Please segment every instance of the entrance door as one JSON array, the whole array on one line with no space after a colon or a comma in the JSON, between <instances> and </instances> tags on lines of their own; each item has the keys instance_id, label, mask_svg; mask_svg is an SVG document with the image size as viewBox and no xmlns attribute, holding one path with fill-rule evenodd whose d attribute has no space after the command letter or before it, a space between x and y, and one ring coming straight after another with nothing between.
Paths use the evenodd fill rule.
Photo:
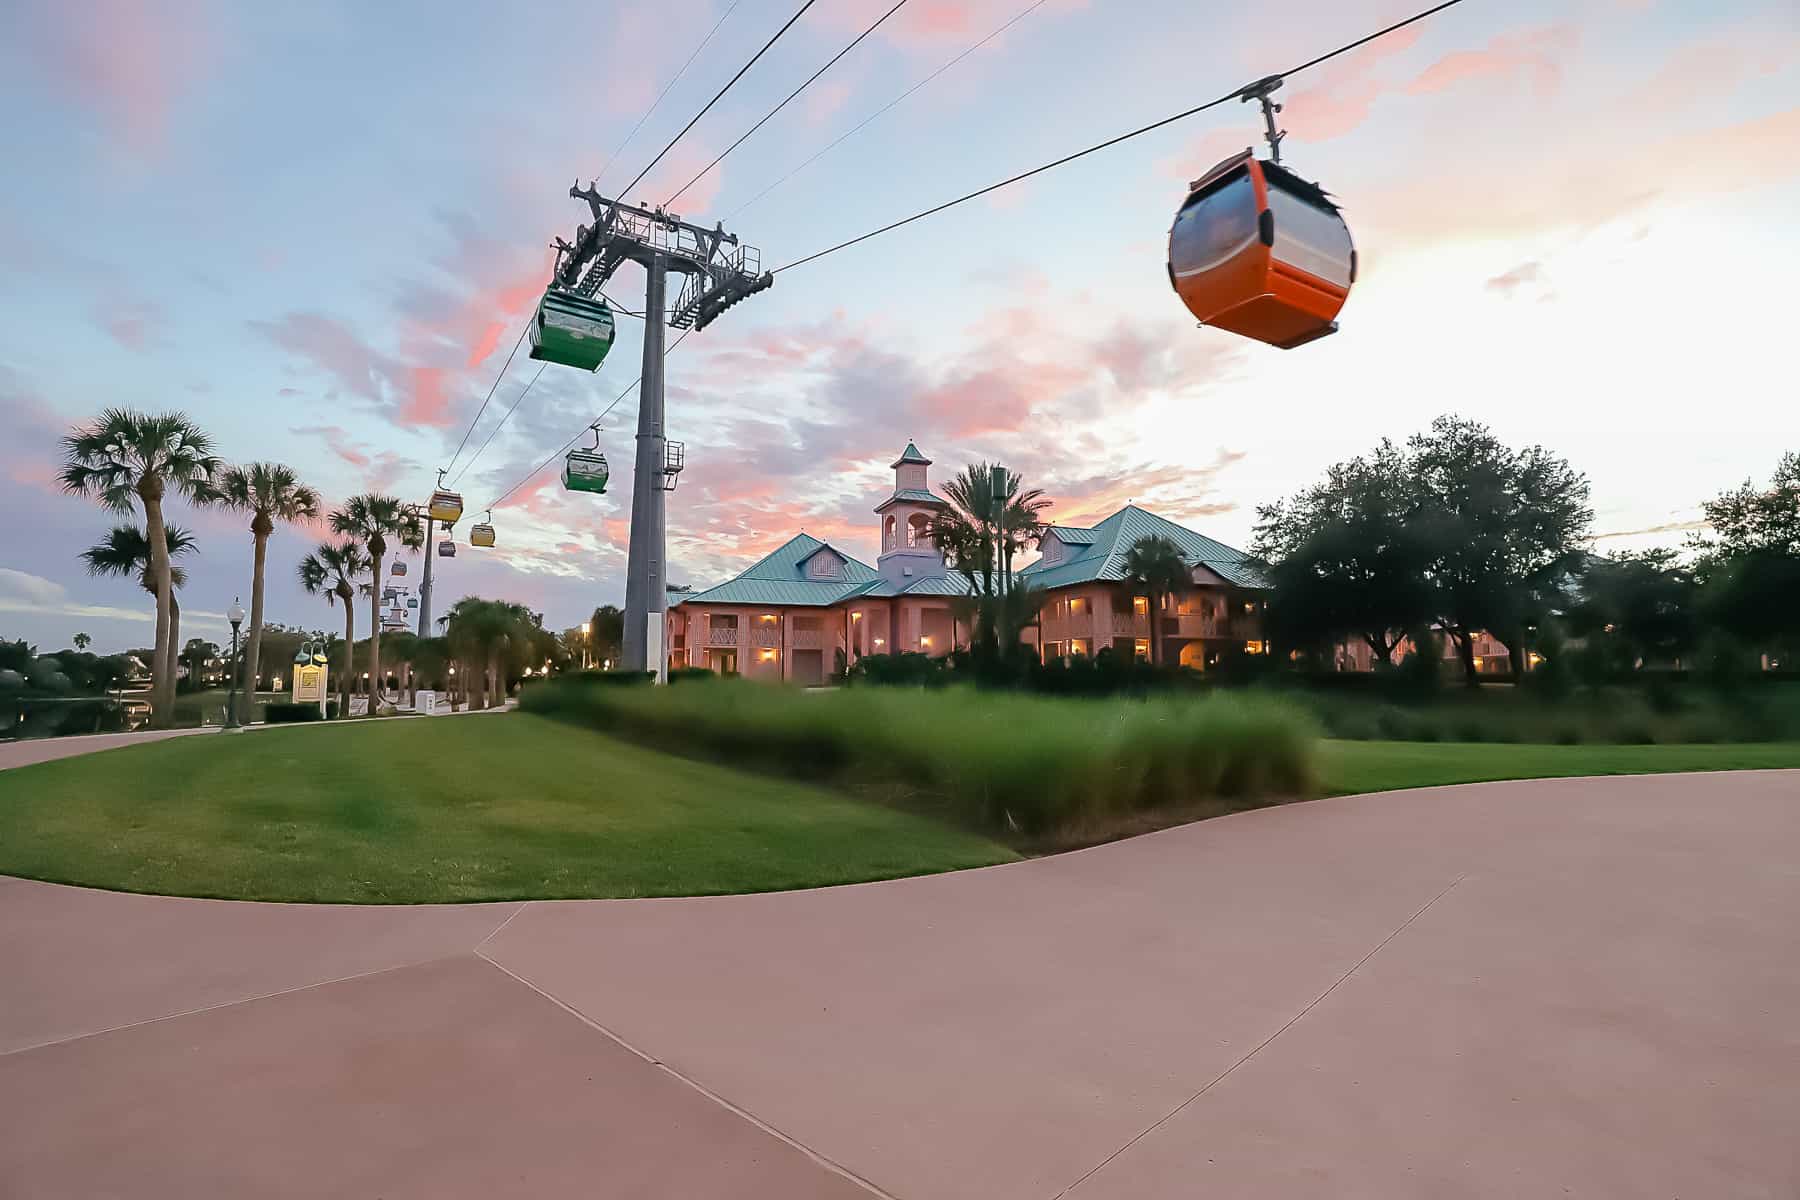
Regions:
<instances>
[{"instance_id":1,"label":"entrance door","mask_svg":"<svg viewBox=\"0 0 1800 1200\"><path fill-rule=\"evenodd\" d=\"M722 675L733 676L738 674L738 666L737 653L736 649L709 649L708 654L708 666L715 672Z\"/></svg>"},{"instance_id":2,"label":"entrance door","mask_svg":"<svg viewBox=\"0 0 1800 1200\"><path fill-rule=\"evenodd\" d=\"M816 649L796 650L791 652L791 668L793 680L804 685L817 685L823 683L823 651Z\"/></svg>"}]
</instances>

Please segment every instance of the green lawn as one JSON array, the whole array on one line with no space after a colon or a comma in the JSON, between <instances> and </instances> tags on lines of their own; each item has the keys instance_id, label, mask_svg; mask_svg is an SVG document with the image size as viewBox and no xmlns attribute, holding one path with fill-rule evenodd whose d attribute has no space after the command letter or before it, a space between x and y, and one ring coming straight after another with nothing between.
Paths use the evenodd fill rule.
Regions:
<instances>
[{"instance_id":1,"label":"green lawn","mask_svg":"<svg viewBox=\"0 0 1800 1200\"><path fill-rule=\"evenodd\" d=\"M1319 747L1325 792L1336 795L1470 782L1511 779L1771 768L1800 768L1800 742L1697 745L1541 745L1367 741L1325 741Z\"/></svg>"},{"instance_id":2,"label":"green lawn","mask_svg":"<svg viewBox=\"0 0 1800 1200\"><path fill-rule=\"evenodd\" d=\"M786 779L658 753L565 722L517 714L287 728L153 743L0 772L0 873L145 892L255 899L379 902L708 894L781 889L911 875L1010 861L1014 849L914 812ZM1326 792L1338 794L1508 778L1800 766L1800 744L1593 746L1328 741L1318 747Z\"/></svg>"},{"instance_id":3,"label":"green lawn","mask_svg":"<svg viewBox=\"0 0 1800 1200\"><path fill-rule=\"evenodd\" d=\"M1009 861L1018 855L1000 844L913 814L818 788L647 751L607 737L528 715L492 715L289 728L152 743L0 772L0 873L124 890L248 899L375 902L706 894L783 889L909 875Z\"/></svg>"}]
</instances>

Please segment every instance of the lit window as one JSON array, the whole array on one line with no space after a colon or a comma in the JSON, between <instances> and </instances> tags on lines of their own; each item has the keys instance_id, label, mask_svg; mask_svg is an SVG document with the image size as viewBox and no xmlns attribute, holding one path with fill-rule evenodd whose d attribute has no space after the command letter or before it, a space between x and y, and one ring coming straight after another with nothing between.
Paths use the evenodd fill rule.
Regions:
<instances>
[{"instance_id":1,"label":"lit window","mask_svg":"<svg viewBox=\"0 0 1800 1200\"><path fill-rule=\"evenodd\" d=\"M1140 595L1133 597L1133 611L1135 615L1143 616L1148 615L1149 607L1149 602L1147 597Z\"/></svg>"},{"instance_id":2,"label":"lit window","mask_svg":"<svg viewBox=\"0 0 1800 1200\"><path fill-rule=\"evenodd\" d=\"M1150 655L1150 642L1146 639L1136 639L1134 645L1134 657L1140 661L1147 661Z\"/></svg>"},{"instance_id":3,"label":"lit window","mask_svg":"<svg viewBox=\"0 0 1800 1200\"><path fill-rule=\"evenodd\" d=\"M1245 650L1246 654L1259 655L1266 652L1266 646L1265 642L1259 640L1245 642Z\"/></svg>"}]
</instances>

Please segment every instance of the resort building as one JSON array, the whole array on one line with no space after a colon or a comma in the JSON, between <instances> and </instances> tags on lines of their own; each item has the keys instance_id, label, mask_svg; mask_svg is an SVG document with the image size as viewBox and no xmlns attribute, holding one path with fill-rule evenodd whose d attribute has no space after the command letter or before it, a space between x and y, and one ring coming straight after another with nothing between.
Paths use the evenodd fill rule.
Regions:
<instances>
[{"instance_id":1,"label":"resort building","mask_svg":"<svg viewBox=\"0 0 1800 1200\"><path fill-rule=\"evenodd\" d=\"M814 683L867 655L916 652L939 657L968 644L970 633L962 602L971 592L966 579L949 568L928 533L933 514L948 503L929 488L929 460L910 442L895 463L893 492L875 506L882 550L873 567L802 532L732 579L709 589L671 597L665 633L671 668L699 668L756 678ZM1042 542L1040 558L1014 574L1019 583L1044 589L1044 604L1022 639L1046 658L1097 653L1108 646L1118 653L1150 657L1153 632L1161 632L1163 661L1204 669L1229 650L1262 653L1262 583L1242 552L1135 506L1126 506L1090 528L1051 526ZM1139 539L1157 534L1173 540L1189 563L1192 586L1164 599L1153 631L1149 598L1125 578L1124 557Z\"/></svg>"}]
</instances>

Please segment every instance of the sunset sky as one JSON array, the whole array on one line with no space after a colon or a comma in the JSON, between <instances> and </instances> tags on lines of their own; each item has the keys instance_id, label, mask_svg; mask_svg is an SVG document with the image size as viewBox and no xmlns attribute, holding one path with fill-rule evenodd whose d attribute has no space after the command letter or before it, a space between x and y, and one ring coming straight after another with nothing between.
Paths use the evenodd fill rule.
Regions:
<instances>
[{"instance_id":1,"label":"sunset sky","mask_svg":"<svg viewBox=\"0 0 1800 1200\"><path fill-rule=\"evenodd\" d=\"M1057 521L1083 524L1132 499L1229 543L1245 545L1257 506L1312 481L1325 466L1454 411L1565 454L1592 478L1600 548L1680 543L1704 499L1800 449L1794 298L1800 271L1800 7L1791 0L1472 0L1288 83L1288 163L1339 196L1360 250L1362 273L1335 337L1286 353L1197 328L1166 283L1163 244L1186 179L1260 136L1254 109L1230 104L783 275L668 359L669 434L686 442L688 468L669 506L672 581L714 584L802 528L872 561L889 463L910 437L947 473L975 459L999 457L1053 496ZM12 0L0 54L7 187L0 191L0 502L0 634L59 649L80 629L107 650L150 642L152 603L135 583L86 578L77 557L115 518L55 486L62 434L106 405L186 410L230 461L285 460L333 502L371 487L422 500L459 442L545 283L549 241L587 218L567 188L598 173L731 1L491 5ZM1423 7L1422 0L1303 0L1275 7L1171 0L1045 0L997 38L764 197L765 187L1030 4L1032 0L914 0L678 202L685 219L725 222L773 266L1278 71ZM622 597L635 403L629 396L605 422L615 485L606 497L563 494L554 463L493 513L500 546L463 552L439 575L438 608L470 592L526 602L559 629ZM820 0L632 196L659 203L892 2ZM477 515L637 377L642 325L622 317L618 345L598 375L550 367L458 484ZM797 7L798 0L741 0L599 183L622 187ZM248 602L251 545L243 516L171 507L201 546L183 596L184 632L217 637L234 594ZM294 565L323 531L293 528L270 544L269 619L334 630L342 618L294 583ZM537 369L519 354L458 464L466 463ZM642 272L628 266L609 291L639 303Z\"/></svg>"}]
</instances>

